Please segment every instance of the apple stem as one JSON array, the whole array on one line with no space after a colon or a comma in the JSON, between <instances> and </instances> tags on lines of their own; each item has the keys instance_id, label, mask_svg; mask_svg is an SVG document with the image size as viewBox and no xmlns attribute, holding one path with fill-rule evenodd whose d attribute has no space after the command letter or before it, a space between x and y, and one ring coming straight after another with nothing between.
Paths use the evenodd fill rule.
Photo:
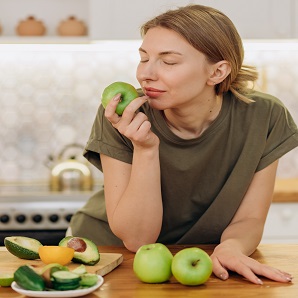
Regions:
<instances>
[{"instance_id":1,"label":"apple stem","mask_svg":"<svg viewBox=\"0 0 298 298\"><path fill-rule=\"evenodd\" d=\"M198 260L197 260L193 262L192 261L192 266L195 267L198 263L200 260L199 258Z\"/></svg>"}]
</instances>

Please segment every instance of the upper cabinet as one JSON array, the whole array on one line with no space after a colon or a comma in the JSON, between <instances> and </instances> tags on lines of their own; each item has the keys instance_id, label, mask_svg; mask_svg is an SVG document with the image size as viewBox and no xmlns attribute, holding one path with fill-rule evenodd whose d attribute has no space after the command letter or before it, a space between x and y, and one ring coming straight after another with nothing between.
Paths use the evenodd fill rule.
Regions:
<instances>
[{"instance_id":1,"label":"upper cabinet","mask_svg":"<svg viewBox=\"0 0 298 298\"><path fill-rule=\"evenodd\" d=\"M91 7L94 8L90 11L91 33L92 38L97 39L136 39L140 38L139 29L143 22L168 9L193 3L215 7L222 11L233 21L243 39L286 39L298 37L298 32L294 30L294 22L296 15L294 9L297 5L298 0L286 0L282 1L278 0L251 0L247 1L231 0L199 0L195 1L177 0L158 0L144 1L128 0L124 1L120 0L113 0L105 1L91 0Z\"/></svg>"},{"instance_id":2,"label":"upper cabinet","mask_svg":"<svg viewBox=\"0 0 298 298\"><path fill-rule=\"evenodd\" d=\"M132 0L19 0L0 0L0 25L2 29L0 36L0 42L25 42L29 41L46 42L87 42L95 40L128 39L140 39L139 27L147 20L171 8L193 3L211 6L223 11L234 23L243 39L287 39L298 38L298 21L296 17L298 13L298 0L252 0L248 1L230 0L162 0L140 1ZM37 20L42 22L46 29L45 35L30 38L21 36L16 33L16 28L20 22L32 16ZM57 30L62 21L68 20L71 16L87 25L87 35L79 36L61 36Z\"/></svg>"}]
</instances>

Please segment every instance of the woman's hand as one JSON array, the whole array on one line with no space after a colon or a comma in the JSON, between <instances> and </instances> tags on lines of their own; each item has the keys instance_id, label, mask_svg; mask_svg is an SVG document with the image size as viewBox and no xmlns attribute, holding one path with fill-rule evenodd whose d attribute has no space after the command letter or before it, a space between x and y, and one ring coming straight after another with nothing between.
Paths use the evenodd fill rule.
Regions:
<instances>
[{"instance_id":1,"label":"woman's hand","mask_svg":"<svg viewBox=\"0 0 298 298\"><path fill-rule=\"evenodd\" d=\"M213 273L219 278L226 281L229 277L228 269L241 275L253 283L258 284L264 284L258 276L263 276L269 279L279 282L291 282L293 277L289 273L283 272L275 268L262 264L255 260L245 255L240 251L221 242L215 249L211 257L213 264Z\"/></svg>"},{"instance_id":2,"label":"woman's hand","mask_svg":"<svg viewBox=\"0 0 298 298\"><path fill-rule=\"evenodd\" d=\"M118 103L120 99L120 94L118 94L110 101L105 110L105 116L118 131L123 135L131 140L135 148L137 147L146 148L150 148L154 146L159 145L159 140L157 136L151 131L151 124L145 114L141 112L136 113L137 109L138 109L146 102L148 97L146 96L139 97L133 100L125 109L121 117L115 111Z\"/></svg>"}]
</instances>

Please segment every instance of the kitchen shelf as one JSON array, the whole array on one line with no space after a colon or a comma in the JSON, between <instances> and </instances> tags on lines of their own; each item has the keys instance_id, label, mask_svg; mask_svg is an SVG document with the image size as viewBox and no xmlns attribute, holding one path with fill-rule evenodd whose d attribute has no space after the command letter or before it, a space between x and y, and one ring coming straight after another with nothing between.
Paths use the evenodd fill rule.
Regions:
<instances>
[{"instance_id":1,"label":"kitchen shelf","mask_svg":"<svg viewBox=\"0 0 298 298\"><path fill-rule=\"evenodd\" d=\"M78 37L68 36L70 37L62 36L35 36L37 37L31 36L33 37L25 36L0 36L0 44L83 44L90 43L91 39L87 36Z\"/></svg>"}]
</instances>

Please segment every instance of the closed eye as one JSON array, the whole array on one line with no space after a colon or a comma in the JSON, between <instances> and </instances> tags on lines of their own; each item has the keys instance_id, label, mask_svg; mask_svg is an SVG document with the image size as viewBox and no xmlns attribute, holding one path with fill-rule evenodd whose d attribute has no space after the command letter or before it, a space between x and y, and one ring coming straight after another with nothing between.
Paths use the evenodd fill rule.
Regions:
<instances>
[{"instance_id":1,"label":"closed eye","mask_svg":"<svg viewBox=\"0 0 298 298\"><path fill-rule=\"evenodd\" d=\"M178 63L172 62L168 62L164 61L164 64L169 65L174 65Z\"/></svg>"}]
</instances>

